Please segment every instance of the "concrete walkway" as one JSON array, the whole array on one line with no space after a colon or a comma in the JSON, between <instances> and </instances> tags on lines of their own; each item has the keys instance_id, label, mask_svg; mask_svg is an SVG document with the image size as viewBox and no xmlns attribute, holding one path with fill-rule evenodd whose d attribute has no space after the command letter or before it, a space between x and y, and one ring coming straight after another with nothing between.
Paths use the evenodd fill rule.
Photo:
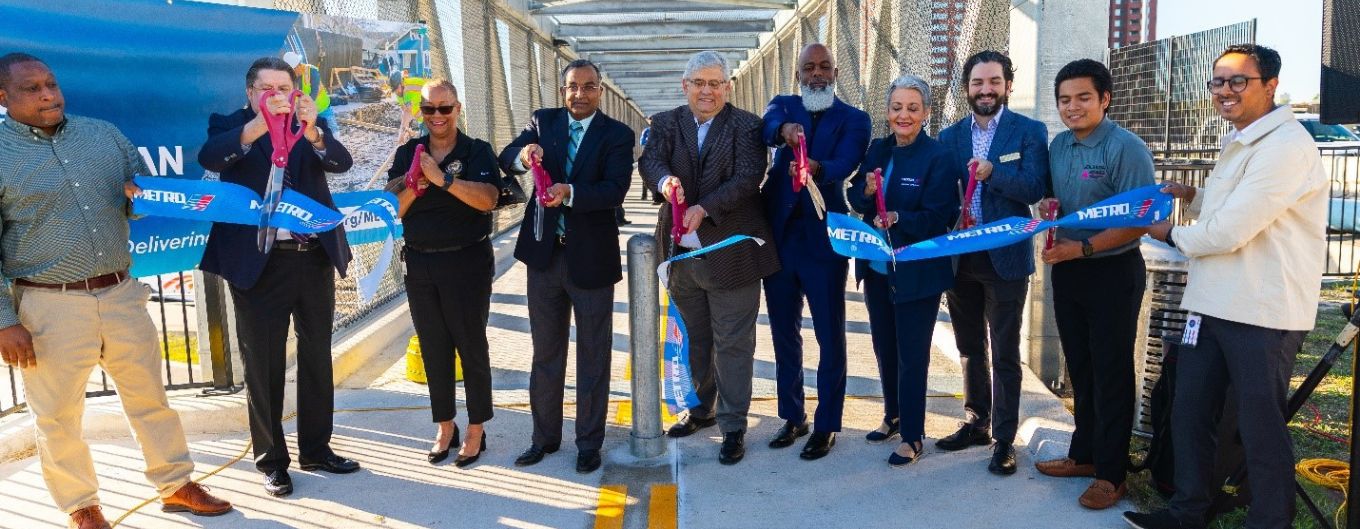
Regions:
<instances>
[{"instance_id":1,"label":"concrete walkway","mask_svg":"<svg viewBox=\"0 0 1360 529\"><path fill-rule=\"evenodd\" d=\"M628 337L626 280L616 288L612 399L625 413L611 413L603 472L577 475L568 402L563 449L532 468L513 467L513 459L529 444L528 375L531 360L523 267L508 256L514 245L507 238L496 244L499 264L489 325L497 417L487 424L488 450L474 467L431 466L424 461L433 435L425 386L406 381L403 355L410 324L403 305L387 317L386 341L360 360L346 359L348 375L337 391L334 449L363 463L362 471L345 477L293 470L296 494L281 500L265 495L249 458L229 464L247 449L242 395L206 398L184 393L171 399L184 418L200 475L227 466L202 482L237 505L237 510L219 519L163 514L155 503L132 513L119 528L364 528L369 527L544 528L682 527L689 528L875 527L952 528L1031 527L1056 528L1124 527L1119 514L1127 505L1100 512L1085 511L1075 501L1089 481L1046 478L1033 470L1034 460L1063 455L1072 418L1036 378L1027 375L1024 388L1019 473L1003 478L986 473L987 447L949 453L933 450L934 439L952 432L962 414L960 373L947 316L937 325L928 385L927 452L919 463L895 470L884 461L896 444L870 445L862 437L882 420L882 401L862 297L850 283L847 307L850 358L845 427L831 456L811 463L797 458L802 443L777 451L765 446L781 422L776 415L773 351L763 313L757 337L755 394L746 460L731 468L716 463L720 439L715 428L681 440L668 440L669 456L651 466L634 466L627 455ZM107 426L116 403L92 402L91 436L106 514L115 519L155 494L141 475L142 459L125 428ZM66 517L53 508L31 450L0 465L0 528L60 528ZM630 224L621 237L651 232L656 208L631 196L627 205ZM805 375L810 407L815 406L816 348L810 318L805 318ZM0 437L31 436L31 429L0 421ZM575 381L568 376L567 400L573 399Z\"/></svg>"}]
</instances>

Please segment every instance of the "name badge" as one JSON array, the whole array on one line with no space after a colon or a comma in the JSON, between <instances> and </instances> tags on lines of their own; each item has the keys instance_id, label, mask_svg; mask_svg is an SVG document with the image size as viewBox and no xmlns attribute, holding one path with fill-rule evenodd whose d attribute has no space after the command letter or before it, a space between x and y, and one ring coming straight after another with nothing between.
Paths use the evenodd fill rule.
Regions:
<instances>
[{"instance_id":1,"label":"name badge","mask_svg":"<svg viewBox=\"0 0 1360 529\"><path fill-rule=\"evenodd\" d=\"M1183 335L1182 344L1193 347L1197 345L1198 339L1198 335L1200 331L1202 320L1201 316L1197 314L1190 314L1187 318Z\"/></svg>"},{"instance_id":2,"label":"name badge","mask_svg":"<svg viewBox=\"0 0 1360 529\"><path fill-rule=\"evenodd\" d=\"M1004 155L999 158L999 163L1005 163L1015 161L1021 159L1021 154L1018 152L1008 154Z\"/></svg>"}]
</instances>

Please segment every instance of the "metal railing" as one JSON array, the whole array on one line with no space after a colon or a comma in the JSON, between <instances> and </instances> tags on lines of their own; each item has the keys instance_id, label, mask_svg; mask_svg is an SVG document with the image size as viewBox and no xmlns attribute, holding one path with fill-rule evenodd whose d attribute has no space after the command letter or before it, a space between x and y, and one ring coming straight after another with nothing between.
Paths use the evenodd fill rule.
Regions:
<instances>
[{"instance_id":1,"label":"metal railing","mask_svg":"<svg viewBox=\"0 0 1360 529\"><path fill-rule=\"evenodd\" d=\"M1329 180L1329 209L1327 233L1326 276L1350 276L1360 272L1360 147L1340 147L1318 146L1323 168ZM1154 151L1159 181L1172 181L1202 187L1206 178L1214 169L1219 151L1207 149ZM1191 223L1185 214L1186 204L1179 204L1172 216L1173 221L1182 225Z\"/></svg>"}]
</instances>

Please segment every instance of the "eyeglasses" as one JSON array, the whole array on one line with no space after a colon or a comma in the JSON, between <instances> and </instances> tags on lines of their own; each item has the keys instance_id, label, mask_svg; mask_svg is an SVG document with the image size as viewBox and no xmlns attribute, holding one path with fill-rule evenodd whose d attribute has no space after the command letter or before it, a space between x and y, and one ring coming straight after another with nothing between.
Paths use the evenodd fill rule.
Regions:
<instances>
[{"instance_id":1,"label":"eyeglasses","mask_svg":"<svg viewBox=\"0 0 1360 529\"><path fill-rule=\"evenodd\" d=\"M600 90L601 89L600 85L591 84L581 85L572 84L561 87L565 92L580 93L592 93Z\"/></svg>"},{"instance_id":2,"label":"eyeglasses","mask_svg":"<svg viewBox=\"0 0 1360 529\"><path fill-rule=\"evenodd\" d=\"M697 90L701 90L706 87L716 91L722 88L727 81L725 80L711 80L707 81L699 79L689 79L685 81L688 85Z\"/></svg>"},{"instance_id":3,"label":"eyeglasses","mask_svg":"<svg viewBox=\"0 0 1360 529\"><path fill-rule=\"evenodd\" d=\"M267 85L261 86L252 86L253 89L261 92L265 92L273 90L279 92L288 93L292 92L293 88L291 85L283 85L276 87Z\"/></svg>"},{"instance_id":4,"label":"eyeglasses","mask_svg":"<svg viewBox=\"0 0 1360 529\"><path fill-rule=\"evenodd\" d=\"M1250 80L1260 80L1264 77L1250 77L1242 75L1235 75L1228 78L1223 78L1215 77L1206 82L1206 87L1212 92L1216 92L1221 90L1225 85L1229 87L1232 92L1239 93L1245 90L1247 85Z\"/></svg>"},{"instance_id":5,"label":"eyeglasses","mask_svg":"<svg viewBox=\"0 0 1360 529\"><path fill-rule=\"evenodd\" d=\"M453 113L456 107L454 105L434 106L426 106L422 105L420 108L421 113L428 116L436 113L437 110L439 114L445 115L449 115Z\"/></svg>"}]
</instances>

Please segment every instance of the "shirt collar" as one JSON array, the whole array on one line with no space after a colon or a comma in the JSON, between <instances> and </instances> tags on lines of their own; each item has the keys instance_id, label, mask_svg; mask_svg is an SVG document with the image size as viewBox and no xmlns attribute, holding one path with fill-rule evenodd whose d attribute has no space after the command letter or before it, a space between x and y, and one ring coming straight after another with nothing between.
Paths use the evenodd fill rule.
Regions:
<instances>
[{"instance_id":1,"label":"shirt collar","mask_svg":"<svg viewBox=\"0 0 1360 529\"><path fill-rule=\"evenodd\" d=\"M56 136L60 135L70 122L69 115L58 125L56 133L50 136L39 128L22 123L5 115L0 122L12 130L22 135L30 135L38 139L49 140Z\"/></svg>"},{"instance_id":2,"label":"shirt collar","mask_svg":"<svg viewBox=\"0 0 1360 529\"><path fill-rule=\"evenodd\" d=\"M985 130L989 131L995 131L999 125L1001 119L1006 110L1005 104L1004 106L1003 104L989 122ZM971 126L974 131L983 131L984 129L978 126L975 115L970 114Z\"/></svg>"},{"instance_id":3,"label":"shirt collar","mask_svg":"<svg viewBox=\"0 0 1360 529\"><path fill-rule=\"evenodd\" d=\"M1077 139L1076 134L1073 132L1073 145L1080 144L1090 147L1094 147L1100 144L1109 135L1110 131L1114 129L1115 125L1108 117L1104 117L1094 130L1084 139Z\"/></svg>"},{"instance_id":4,"label":"shirt collar","mask_svg":"<svg viewBox=\"0 0 1360 529\"><path fill-rule=\"evenodd\" d=\"M568 115L569 119L569 123L575 123L579 122L582 126L582 131L588 130L592 122L596 115L598 115L598 110L589 116L583 119L579 120L575 119L570 113Z\"/></svg>"},{"instance_id":5,"label":"shirt collar","mask_svg":"<svg viewBox=\"0 0 1360 529\"><path fill-rule=\"evenodd\" d=\"M1280 105L1275 108L1243 129L1239 131L1234 128L1227 136L1225 143L1239 142L1245 145L1253 143L1286 121L1294 120L1292 109L1284 105Z\"/></svg>"}]
</instances>

